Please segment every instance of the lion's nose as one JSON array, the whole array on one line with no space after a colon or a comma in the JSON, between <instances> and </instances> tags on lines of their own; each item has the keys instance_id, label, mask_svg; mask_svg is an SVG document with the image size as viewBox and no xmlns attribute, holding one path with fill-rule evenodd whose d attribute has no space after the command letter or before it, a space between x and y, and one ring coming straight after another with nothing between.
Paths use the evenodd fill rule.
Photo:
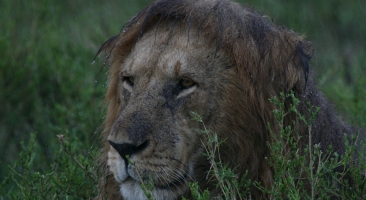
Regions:
<instances>
[{"instance_id":1,"label":"lion's nose","mask_svg":"<svg viewBox=\"0 0 366 200\"><path fill-rule=\"evenodd\" d=\"M141 151L147 147L149 143L149 141L146 141L142 143L143 144L137 146L133 144L127 143L123 143L119 144L115 143L110 140L108 140L109 144L114 148L125 161L127 164L128 162L128 161L127 157L131 157L130 156L137 153Z\"/></svg>"}]
</instances>

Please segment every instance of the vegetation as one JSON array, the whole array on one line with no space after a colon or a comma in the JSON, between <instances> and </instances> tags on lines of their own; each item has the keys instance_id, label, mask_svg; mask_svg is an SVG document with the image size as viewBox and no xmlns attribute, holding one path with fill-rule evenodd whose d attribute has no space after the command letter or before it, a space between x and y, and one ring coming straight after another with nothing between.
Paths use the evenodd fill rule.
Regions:
<instances>
[{"instance_id":1,"label":"vegetation","mask_svg":"<svg viewBox=\"0 0 366 200\"><path fill-rule=\"evenodd\" d=\"M103 122L104 110L103 100L106 87L106 69L102 68L102 62L92 63L99 46L108 38L118 33L123 24L149 2L148 0L102 2L95 0L60 1L52 0L26 1L22 0L2 0L0 4L0 106L0 199L86 199L97 194L96 185L99 173L95 159L100 149L98 136ZM284 25L298 32L306 34L308 39L314 41L316 52L311 64L319 87L336 106L339 113L343 113L346 119L356 125L366 127L366 65L366 41L364 37L366 33L365 14L366 3L359 0L349 1L333 0L329 1L249 0L244 2L269 16L276 24ZM284 181L278 182L277 189L287 189L285 193L295 195L289 198L304 197L302 193L290 191L297 189L297 185L291 185L291 179L299 175L290 173ZM365 194L365 188L355 188L362 190L354 194ZM349 171L358 172L356 167ZM353 198L345 193L343 197ZM195 193L204 197L208 195ZM360 183L365 180L360 178Z\"/></svg>"},{"instance_id":2,"label":"vegetation","mask_svg":"<svg viewBox=\"0 0 366 200\"><path fill-rule=\"evenodd\" d=\"M217 187L221 189L221 195L217 196L217 199L251 199L248 188L253 186L260 190L264 195L271 199L362 199L366 199L366 181L365 172L366 168L365 151L356 151L356 144L358 139L358 133L349 141L345 135L346 150L344 155L339 155L332 151L331 145L326 153L320 150L320 144L310 145L311 141L311 129L313 121L320 109L309 104L310 117L306 118L298 112L297 107L300 101L291 93L286 95L282 93L280 97L272 97L271 102L275 104L277 109L273 111L280 129L280 135L273 134L273 143L267 145L271 151L271 156L267 158L271 166L274 170L273 184L271 188L264 188L260 183L245 179L245 175L239 179L232 170L222 164L219 154L220 145L225 141L218 139L216 134L207 130L203 124L203 130L198 130L207 135L207 140L205 145L206 155L212 167L209 173L210 181L217 181ZM302 149L298 145L300 137L291 126L285 126L285 116L294 112L308 127L309 145ZM194 182L190 185L192 195L195 199L204 200L209 199L209 191L201 191ZM202 118L196 113L192 113L193 120L203 123ZM292 103L289 109L285 110L284 101L290 99ZM365 137L358 148L365 149Z\"/></svg>"}]
</instances>

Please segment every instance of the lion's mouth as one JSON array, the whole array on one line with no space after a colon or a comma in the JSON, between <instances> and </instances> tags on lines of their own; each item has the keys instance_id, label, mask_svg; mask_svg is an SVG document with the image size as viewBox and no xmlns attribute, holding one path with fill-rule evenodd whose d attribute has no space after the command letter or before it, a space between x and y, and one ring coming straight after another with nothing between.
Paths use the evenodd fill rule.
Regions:
<instances>
[{"instance_id":1,"label":"lion's mouth","mask_svg":"<svg viewBox=\"0 0 366 200\"><path fill-rule=\"evenodd\" d=\"M147 194L152 195L156 199L177 199L181 195L183 195L189 191L188 185L189 179L189 174L185 174L187 175L178 176L171 180L164 179L161 177L155 177L157 181L152 183L153 187L151 189L149 181L145 181L137 180L132 176L128 176L124 181L120 183L120 191L125 200L138 199L147 199L146 196ZM146 180L145 176L142 180Z\"/></svg>"}]
</instances>

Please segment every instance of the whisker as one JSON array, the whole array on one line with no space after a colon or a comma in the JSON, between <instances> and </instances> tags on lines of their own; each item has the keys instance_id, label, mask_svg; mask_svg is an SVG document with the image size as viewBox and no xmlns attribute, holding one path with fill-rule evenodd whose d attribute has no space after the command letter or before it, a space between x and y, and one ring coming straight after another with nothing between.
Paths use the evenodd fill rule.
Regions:
<instances>
[{"instance_id":1,"label":"whisker","mask_svg":"<svg viewBox=\"0 0 366 200\"><path fill-rule=\"evenodd\" d=\"M195 181L197 180L188 173L190 170L190 168L185 164L179 160L176 159L172 157L170 159L177 162L181 164L185 167L185 172L184 172L187 177L193 181Z\"/></svg>"},{"instance_id":2,"label":"whisker","mask_svg":"<svg viewBox=\"0 0 366 200\"><path fill-rule=\"evenodd\" d=\"M183 178L185 181L185 179L186 178L182 177L178 177L174 171L172 169L168 168L167 169L173 172L172 175L173 175L178 178L173 178L173 181L169 183L168 188L169 186L170 191L171 189L169 185L174 185L174 189L175 187L178 191L179 189L179 192L184 192L180 186L179 188L179 184L178 186L175 182L179 182L177 183L182 184L181 180L182 181L182 179L180 178ZM163 170L165 171L164 168Z\"/></svg>"},{"instance_id":3,"label":"whisker","mask_svg":"<svg viewBox=\"0 0 366 200\"><path fill-rule=\"evenodd\" d=\"M166 184L168 188L171 192L172 190L172 189L169 184L170 183L169 179L169 175L165 170L165 169L161 167L160 166L161 170L165 176L167 178L163 179L165 180L165 186Z\"/></svg>"}]
</instances>

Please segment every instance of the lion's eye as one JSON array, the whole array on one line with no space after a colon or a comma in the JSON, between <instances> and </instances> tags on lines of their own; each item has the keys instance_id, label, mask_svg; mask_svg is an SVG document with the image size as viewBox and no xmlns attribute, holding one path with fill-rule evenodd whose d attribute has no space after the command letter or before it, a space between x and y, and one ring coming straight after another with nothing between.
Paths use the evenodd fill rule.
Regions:
<instances>
[{"instance_id":1,"label":"lion's eye","mask_svg":"<svg viewBox=\"0 0 366 200\"><path fill-rule=\"evenodd\" d=\"M180 79L179 83L179 87L182 89L186 89L191 87L195 85L195 82L192 80L188 78L182 78L184 79Z\"/></svg>"},{"instance_id":2,"label":"lion's eye","mask_svg":"<svg viewBox=\"0 0 366 200\"><path fill-rule=\"evenodd\" d=\"M126 76L127 77L123 77L123 81L127 83L128 85L132 87L134 84L134 77L130 77Z\"/></svg>"},{"instance_id":3,"label":"lion's eye","mask_svg":"<svg viewBox=\"0 0 366 200\"><path fill-rule=\"evenodd\" d=\"M130 92L132 92L132 91L134 84L134 77L130 76L123 76L122 74L121 78L122 80L122 86L127 90Z\"/></svg>"}]
</instances>

